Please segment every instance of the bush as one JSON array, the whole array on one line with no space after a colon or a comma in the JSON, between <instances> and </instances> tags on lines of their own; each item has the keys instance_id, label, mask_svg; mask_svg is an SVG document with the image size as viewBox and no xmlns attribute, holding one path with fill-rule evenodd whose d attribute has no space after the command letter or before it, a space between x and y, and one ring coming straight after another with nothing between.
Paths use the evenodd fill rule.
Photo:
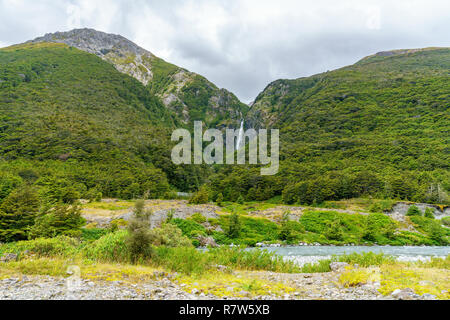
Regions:
<instances>
[{"instance_id":1,"label":"bush","mask_svg":"<svg viewBox=\"0 0 450 320\"><path fill-rule=\"evenodd\" d=\"M343 230L339 219L335 219L334 221L330 222L326 230L325 235L328 239L333 240L339 241L343 240L344 234L343 235Z\"/></svg>"},{"instance_id":2,"label":"bush","mask_svg":"<svg viewBox=\"0 0 450 320\"><path fill-rule=\"evenodd\" d=\"M387 264L395 262L395 258L391 256L387 255L383 253L363 252L365 253L355 253L338 256L335 256L331 259L334 261L345 262L352 265L357 264L362 267L379 266L383 264Z\"/></svg>"},{"instance_id":3,"label":"bush","mask_svg":"<svg viewBox=\"0 0 450 320\"><path fill-rule=\"evenodd\" d=\"M193 194L191 198L189 200L189 204L204 204L208 203L209 199L209 193L206 187L202 186L197 192Z\"/></svg>"},{"instance_id":4,"label":"bush","mask_svg":"<svg viewBox=\"0 0 450 320\"><path fill-rule=\"evenodd\" d=\"M366 226L363 233L363 239L374 242L383 241L383 236L389 239L393 238L396 230L396 223L392 219L385 215L381 213L371 213L367 218Z\"/></svg>"},{"instance_id":5,"label":"bush","mask_svg":"<svg viewBox=\"0 0 450 320\"><path fill-rule=\"evenodd\" d=\"M175 225L176 226L180 229L181 229L183 235L188 237L190 238L194 231L195 231L202 234L206 234L206 228L200 224L192 220L186 220L177 218L170 220L170 223Z\"/></svg>"},{"instance_id":6,"label":"bush","mask_svg":"<svg viewBox=\"0 0 450 320\"><path fill-rule=\"evenodd\" d=\"M125 263L130 262L131 257L130 256L126 242L128 235L128 231L123 230L112 233L109 233L103 236L99 239L88 245L83 248L83 252L84 256L95 261L112 262L123 262Z\"/></svg>"},{"instance_id":7,"label":"bush","mask_svg":"<svg viewBox=\"0 0 450 320\"><path fill-rule=\"evenodd\" d=\"M94 241L99 239L103 236L107 234L109 231L108 229L98 228L82 228L81 231L81 239L85 241Z\"/></svg>"},{"instance_id":8,"label":"bush","mask_svg":"<svg viewBox=\"0 0 450 320\"><path fill-rule=\"evenodd\" d=\"M446 226L450 226L450 216L448 217L444 217L441 219L441 223Z\"/></svg>"},{"instance_id":9,"label":"bush","mask_svg":"<svg viewBox=\"0 0 450 320\"><path fill-rule=\"evenodd\" d=\"M59 236L54 238L48 239L41 238L32 240L14 242L0 245L0 256L4 253L14 253L20 255L27 251L40 257L51 257L55 256L72 257L77 253L80 243L75 239L69 237L63 236Z\"/></svg>"},{"instance_id":10,"label":"bush","mask_svg":"<svg viewBox=\"0 0 450 320\"><path fill-rule=\"evenodd\" d=\"M422 213L417 206L413 205L411 205L408 210L406 214L406 216L421 216L422 214Z\"/></svg>"},{"instance_id":11,"label":"bush","mask_svg":"<svg viewBox=\"0 0 450 320\"><path fill-rule=\"evenodd\" d=\"M227 232L227 236L231 238L238 238L240 233L241 227L240 220L239 222L239 217L237 213L233 213L230 215L228 228Z\"/></svg>"},{"instance_id":12,"label":"bush","mask_svg":"<svg viewBox=\"0 0 450 320\"><path fill-rule=\"evenodd\" d=\"M173 224L169 223L165 223L159 228L155 228L150 231L151 236L153 240L152 239L152 244L156 246L179 247L192 247L192 243L190 239L184 236L180 228Z\"/></svg>"},{"instance_id":13,"label":"bush","mask_svg":"<svg viewBox=\"0 0 450 320\"><path fill-rule=\"evenodd\" d=\"M152 244L154 240L155 234L150 232L150 224L149 219L152 212L145 210L145 202L142 200L138 200L135 204L134 213L134 217L129 223L127 228L128 234L126 241L127 246L131 259L132 263L137 263L139 261L144 261L152 256Z\"/></svg>"},{"instance_id":14,"label":"bush","mask_svg":"<svg viewBox=\"0 0 450 320\"><path fill-rule=\"evenodd\" d=\"M48 213L36 218L35 223L29 232L29 236L31 239L38 238L51 238L59 235L76 236L81 236L82 233L81 228L87 221L81 216L81 207L77 204L71 206L69 205L60 204L52 209Z\"/></svg>"},{"instance_id":15,"label":"bush","mask_svg":"<svg viewBox=\"0 0 450 320\"><path fill-rule=\"evenodd\" d=\"M28 239L28 234L30 229L33 225L39 209L39 201L37 192L32 188L28 186L24 186L11 192L2 202L0 208L0 242L8 242Z\"/></svg>"},{"instance_id":16,"label":"bush","mask_svg":"<svg viewBox=\"0 0 450 320\"><path fill-rule=\"evenodd\" d=\"M211 258L216 264L228 266L234 268L245 270L264 270L276 272L291 273L300 271L300 268L293 262L284 260L283 257L275 254L266 250L261 250L257 249L247 250L235 247L232 248L228 247L211 248L208 252L211 256Z\"/></svg>"},{"instance_id":17,"label":"bush","mask_svg":"<svg viewBox=\"0 0 450 320\"><path fill-rule=\"evenodd\" d=\"M428 207L427 207L424 214L424 217L432 219L435 219L434 212L434 210Z\"/></svg>"},{"instance_id":18,"label":"bush","mask_svg":"<svg viewBox=\"0 0 450 320\"><path fill-rule=\"evenodd\" d=\"M447 244L447 240L444 237L450 233L446 228L442 227L440 222L436 220L423 217L419 216L413 216L409 218L415 225L416 229L425 233L429 236L429 238L436 242L434 244Z\"/></svg>"},{"instance_id":19,"label":"bush","mask_svg":"<svg viewBox=\"0 0 450 320\"><path fill-rule=\"evenodd\" d=\"M222 193L219 193L216 199L216 204L221 207L224 200L223 195Z\"/></svg>"},{"instance_id":20,"label":"bush","mask_svg":"<svg viewBox=\"0 0 450 320\"><path fill-rule=\"evenodd\" d=\"M189 218L189 219L194 221L199 224L205 223L206 222L206 218L201 214L199 213L195 213L190 217Z\"/></svg>"},{"instance_id":21,"label":"bush","mask_svg":"<svg viewBox=\"0 0 450 320\"><path fill-rule=\"evenodd\" d=\"M283 213L281 224L281 227L279 235L279 239L285 241L291 241L295 238L293 236L293 232L289 219L290 211Z\"/></svg>"},{"instance_id":22,"label":"bush","mask_svg":"<svg viewBox=\"0 0 450 320\"><path fill-rule=\"evenodd\" d=\"M157 265L168 269L173 272L180 272L188 275L193 274L201 274L207 271L211 268L212 263L207 254L194 248L184 247L178 247L174 248L166 247L159 247L155 249L155 253L152 262Z\"/></svg>"}]
</instances>

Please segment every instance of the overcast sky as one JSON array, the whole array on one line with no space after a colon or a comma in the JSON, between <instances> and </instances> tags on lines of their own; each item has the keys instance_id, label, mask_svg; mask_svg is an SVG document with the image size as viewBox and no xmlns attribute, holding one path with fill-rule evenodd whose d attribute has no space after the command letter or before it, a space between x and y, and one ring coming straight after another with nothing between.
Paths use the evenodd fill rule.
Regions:
<instances>
[{"instance_id":1,"label":"overcast sky","mask_svg":"<svg viewBox=\"0 0 450 320\"><path fill-rule=\"evenodd\" d=\"M216 84L233 92L244 102L251 102L269 82L281 78L296 78L334 69L354 63L363 57L381 51L402 48L414 48L432 46L450 46L450 0L398 0L394 1L334 0L322 1L266 0L136 0L132 1L80 0L0 0L0 47L23 42L50 32L65 31L75 28L87 27L110 33L121 34L163 59L203 75Z\"/></svg>"}]
</instances>

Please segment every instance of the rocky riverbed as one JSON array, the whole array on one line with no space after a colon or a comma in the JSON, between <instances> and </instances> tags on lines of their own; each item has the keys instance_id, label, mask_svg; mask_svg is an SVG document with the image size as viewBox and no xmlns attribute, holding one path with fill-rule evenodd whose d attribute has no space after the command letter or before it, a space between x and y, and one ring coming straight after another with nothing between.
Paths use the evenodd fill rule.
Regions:
<instances>
[{"instance_id":1,"label":"rocky riverbed","mask_svg":"<svg viewBox=\"0 0 450 320\"><path fill-rule=\"evenodd\" d=\"M187 290L176 280L164 278L158 280L133 283L122 281L92 281L84 279L74 280L70 278L43 276L29 276L21 275L0 280L0 300L184 300L198 300L237 299L232 296L219 297L197 289ZM338 280L343 267L338 265L333 267L334 271L326 273L302 274L285 274L269 272L237 272L238 275L257 279L262 279L277 283L283 283L295 289L292 293L279 296L269 293L267 295L242 297L238 299L246 299L269 300L273 299L294 300L383 300L387 299L418 300L434 299L436 297L429 295L417 295L411 289L398 290L389 296L383 296L377 290L380 284L376 282L348 288L344 288Z\"/></svg>"}]
</instances>

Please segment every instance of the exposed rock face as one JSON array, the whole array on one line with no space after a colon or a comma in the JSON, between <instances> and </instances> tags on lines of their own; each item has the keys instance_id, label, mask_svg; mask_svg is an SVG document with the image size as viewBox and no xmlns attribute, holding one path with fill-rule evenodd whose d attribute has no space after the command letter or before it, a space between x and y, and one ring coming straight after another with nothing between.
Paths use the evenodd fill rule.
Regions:
<instances>
[{"instance_id":1,"label":"exposed rock face","mask_svg":"<svg viewBox=\"0 0 450 320\"><path fill-rule=\"evenodd\" d=\"M132 76L145 85L146 85L152 80L153 76L151 69L151 61L155 56L150 52L138 46L129 40L119 35L109 34L91 29L77 29L66 32L49 33L30 42L51 42L64 43L68 45L90 53L94 54L111 63L115 66L118 71Z\"/></svg>"}]
</instances>

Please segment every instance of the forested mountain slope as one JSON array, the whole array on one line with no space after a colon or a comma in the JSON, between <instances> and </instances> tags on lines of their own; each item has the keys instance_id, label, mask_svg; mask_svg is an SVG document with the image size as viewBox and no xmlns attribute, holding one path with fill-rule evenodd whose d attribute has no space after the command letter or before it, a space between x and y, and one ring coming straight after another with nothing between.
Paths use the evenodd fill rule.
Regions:
<instances>
[{"instance_id":1,"label":"forested mountain slope","mask_svg":"<svg viewBox=\"0 0 450 320\"><path fill-rule=\"evenodd\" d=\"M249 199L265 199L282 194L286 202L310 203L366 195L436 202L448 202L447 194L450 188L449 168L450 164L450 48L430 48L414 50L402 50L383 52L363 59L354 65L306 78L291 80L278 80L272 83L257 97L246 118L247 125L253 127L267 127L280 129L281 149L281 172L275 177L259 177L259 170L245 170L248 168L228 168L213 180L213 189L224 193L225 198L236 199L240 194Z\"/></svg>"},{"instance_id":2,"label":"forested mountain slope","mask_svg":"<svg viewBox=\"0 0 450 320\"><path fill-rule=\"evenodd\" d=\"M170 136L172 130L182 124L176 114L164 106L160 99L139 81L118 71L109 63L92 54L58 43L29 43L0 49L0 186L0 198L26 179L41 186L46 185L57 190L63 190L67 187L83 198L90 191L101 192L106 196L123 197L127 198L141 196L148 191L152 197L163 196L169 189L167 178L175 186L181 189L196 188L201 182L203 168L175 167L170 160L171 143Z\"/></svg>"}]
</instances>

